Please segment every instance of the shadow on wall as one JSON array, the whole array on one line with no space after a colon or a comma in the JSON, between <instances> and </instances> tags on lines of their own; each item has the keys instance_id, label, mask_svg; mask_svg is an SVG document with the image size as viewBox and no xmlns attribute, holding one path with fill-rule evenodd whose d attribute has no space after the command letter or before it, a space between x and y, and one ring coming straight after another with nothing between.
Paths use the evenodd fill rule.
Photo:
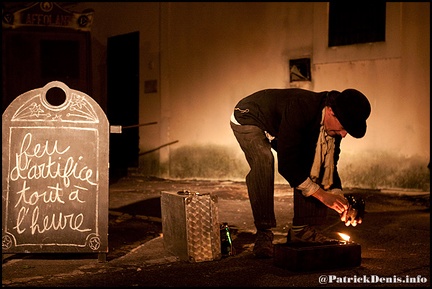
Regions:
<instances>
[{"instance_id":1,"label":"shadow on wall","mask_svg":"<svg viewBox=\"0 0 432 289\"><path fill-rule=\"evenodd\" d=\"M373 189L392 188L413 189L425 191L430 191L430 171L428 167L429 160L422 157L405 157L397 156L384 152L373 151L375 152L366 152L350 155L344 155L339 164L339 171L343 184L344 188L358 188ZM170 172L167 178L174 179L198 179L244 181L245 177L249 170L247 163L242 154L240 157L233 157L233 152L228 148L223 146L209 145L204 146L183 146L171 151L169 170L167 164L162 164L158 172ZM275 182L279 184L288 183L285 179L277 173L275 177ZM156 174L153 174L158 177L162 177Z\"/></svg>"},{"instance_id":2,"label":"shadow on wall","mask_svg":"<svg viewBox=\"0 0 432 289\"><path fill-rule=\"evenodd\" d=\"M169 171L170 178L189 179L231 180L242 181L248 172L248 167L245 160L233 158L231 150L226 147L213 145L208 145L204 146L185 146L178 148L171 153Z\"/></svg>"},{"instance_id":3,"label":"shadow on wall","mask_svg":"<svg viewBox=\"0 0 432 289\"><path fill-rule=\"evenodd\" d=\"M162 177L160 176L164 176L168 173L165 171L161 171L161 167L159 165L159 153L158 151L154 151L143 155L140 155L139 160L139 166L135 173L137 173L141 175L153 176Z\"/></svg>"}]
</instances>

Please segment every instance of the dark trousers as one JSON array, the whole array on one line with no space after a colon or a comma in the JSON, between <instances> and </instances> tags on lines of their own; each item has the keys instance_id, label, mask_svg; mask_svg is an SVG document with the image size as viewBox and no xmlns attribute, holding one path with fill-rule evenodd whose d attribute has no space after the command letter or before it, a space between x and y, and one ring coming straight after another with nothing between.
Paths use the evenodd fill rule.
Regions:
<instances>
[{"instance_id":1,"label":"dark trousers","mask_svg":"<svg viewBox=\"0 0 432 289\"><path fill-rule=\"evenodd\" d=\"M246 183L255 225L257 229L268 229L276 227L276 220L274 210L274 181L275 173L274 158L271 149L271 145L263 130L256 126L248 125L237 125L231 122L230 123L234 134L240 146L244 153L250 168L250 170L246 177ZM327 212L327 207L313 197L304 197L300 190L294 189L294 212L293 225L321 225L325 220Z\"/></svg>"}]
</instances>

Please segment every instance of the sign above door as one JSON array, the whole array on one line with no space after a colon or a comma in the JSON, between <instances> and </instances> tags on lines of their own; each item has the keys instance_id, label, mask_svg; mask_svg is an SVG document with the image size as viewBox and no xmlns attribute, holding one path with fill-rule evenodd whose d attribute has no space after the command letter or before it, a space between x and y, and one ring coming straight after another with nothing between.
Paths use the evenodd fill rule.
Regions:
<instances>
[{"instance_id":1,"label":"sign above door","mask_svg":"<svg viewBox=\"0 0 432 289\"><path fill-rule=\"evenodd\" d=\"M69 28L84 31L90 31L93 20L94 10L86 10L81 13L70 11L65 9L55 2L33 2L33 4L21 9L14 11L3 11L2 24L2 28L35 27L46 27Z\"/></svg>"}]
</instances>

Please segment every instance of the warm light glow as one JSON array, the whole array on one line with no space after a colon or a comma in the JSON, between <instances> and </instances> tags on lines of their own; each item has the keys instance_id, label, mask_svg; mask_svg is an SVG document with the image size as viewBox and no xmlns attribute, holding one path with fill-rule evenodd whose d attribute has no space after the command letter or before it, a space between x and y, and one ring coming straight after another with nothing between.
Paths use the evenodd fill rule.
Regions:
<instances>
[{"instance_id":1,"label":"warm light glow","mask_svg":"<svg viewBox=\"0 0 432 289\"><path fill-rule=\"evenodd\" d=\"M347 235L343 233L338 233L343 240L347 242L350 240L350 236Z\"/></svg>"}]
</instances>

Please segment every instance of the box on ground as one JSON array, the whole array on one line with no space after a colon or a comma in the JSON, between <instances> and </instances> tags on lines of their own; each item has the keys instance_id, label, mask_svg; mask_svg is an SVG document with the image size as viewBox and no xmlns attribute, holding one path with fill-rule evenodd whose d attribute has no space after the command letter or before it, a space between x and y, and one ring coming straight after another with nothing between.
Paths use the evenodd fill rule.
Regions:
<instances>
[{"instance_id":1,"label":"box on ground","mask_svg":"<svg viewBox=\"0 0 432 289\"><path fill-rule=\"evenodd\" d=\"M176 256L181 260L193 262L197 262L217 260L221 259L221 251L220 228L218 217L218 200L217 196L210 193L201 194L184 190L179 192L161 191L161 210L163 241L165 249Z\"/></svg>"},{"instance_id":2,"label":"box on ground","mask_svg":"<svg viewBox=\"0 0 432 289\"><path fill-rule=\"evenodd\" d=\"M361 262L361 247L358 243L336 244L322 245L316 244L292 243L285 243L283 244L276 244L274 248L274 265L293 271L309 271L335 269L360 266Z\"/></svg>"}]
</instances>

